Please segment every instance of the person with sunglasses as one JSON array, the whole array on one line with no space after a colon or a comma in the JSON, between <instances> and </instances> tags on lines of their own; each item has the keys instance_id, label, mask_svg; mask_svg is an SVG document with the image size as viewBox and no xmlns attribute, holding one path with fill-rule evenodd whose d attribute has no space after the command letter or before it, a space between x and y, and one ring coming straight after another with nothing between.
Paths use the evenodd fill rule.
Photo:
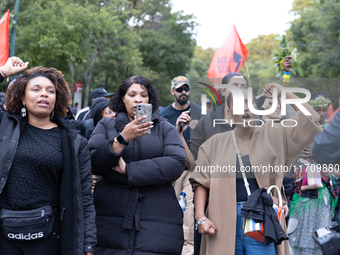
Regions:
<instances>
[{"instance_id":1,"label":"person with sunglasses","mask_svg":"<svg viewBox=\"0 0 340 255\"><path fill-rule=\"evenodd\" d=\"M182 252L182 255L193 254L194 250L194 223L193 200L193 194L191 186L189 182L189 177L190 173L189 168L189 156L190 152L189 148L190 132L192 130L196 127L198 121L201 117L201 106L189 101L190 87L190 82L188 78L183 76L179 76L172 79L170 93L174 96L174 102L165 107L160 113L161 116L169 120L170 123L175 126L180 136L185 149L187 158L186 169L178 180L174 184L176 195L178 197L182 191L186 193L187 204L184 213L183 223L184 235L184 244Z\"/></svg>"}]
</instances>

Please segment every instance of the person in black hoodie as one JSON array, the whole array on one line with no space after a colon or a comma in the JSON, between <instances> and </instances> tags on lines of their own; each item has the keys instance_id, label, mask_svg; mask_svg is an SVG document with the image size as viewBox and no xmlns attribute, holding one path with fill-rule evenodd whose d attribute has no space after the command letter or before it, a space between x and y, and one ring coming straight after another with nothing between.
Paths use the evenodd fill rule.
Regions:
<instances>
[{"instance_id":1,"label":"person in black hoodie","mask_svg":"<svg viewBox=\"0 0 340 255\"><path fill-rule=\"evenodd\" d=\"M84 125L86 130L85 135L86 139L89 140L92 133L95 127L102 118L115 118L116 114L114 111L109 108L109 104L110 102L107 98L101 97L94 100L92 106L92 118L88 119L83 122L83 125ZM93 175L93 179L92 190L93 192L97 180L98 180L99 176L95 175ZM77 123L81 122L83 121L78 120Z\"/></svg>"},{"instance_id":2,"label":"person in black hoodie","mask_svg":"<svg viewBox=\"0 0 340 255\"><path fill-rule=\"evenodd\" d=\"M175 127L158 115L159 99L153 86L146 78L139 76L133 76L124 81L120 86L111 101L110 108L118 113L116 118L103 118L97 125L89 141L89 146L93 170L93 174L101 176L96 184L94 194L94 202L96 210L96 223L98 231L98 243L96 249L96 255L120 254L164 254L180 255L184 241L182 223L183 212L178 203L172 183L183 174L186 159L183 145ZM137 104L148 103L152 105L152 122L145 122L137 124L147 116L136 117ZM145 133L149 128L152 133Z\"/></svg>"},{"instance_id":3,"label":"person in black hoodie","mask_svg":"<svg viewBox=\"0 0 340 255\"><path fill-rule=\"evenodd\" d=\"M90 159L86 141L78 132L70 122L64 119L71 103L71 96L68 85L60 71L53 68L35 67L26 71L9 89L6 96L7 111L0 111L0 211L2 222L0 229L0 254L9 254L13 255L32 254L93 255L94 247L96 240L95 214L92 197L91 188L92 183ZM12 219L20 216L24 216L31 221L23 225L16 223L16 228L23 232L24 227L30 226L29 232L14 234L10 224L5 223L11 220L5 218L6 212ZM32 217L36 212L46 224L42 226Z\"/></svg>"},{"instance_id":4,"label":"person in black hoodie","mask_svg":"<svg viewBox=\"0 0 340 255\"><path fill-rule=\"evenodd\" d=\"M84 124L86 128L86 137L88 141L95 127L102 118L107 117L111 118L115 118L116 114L116 113L109 108L109 105L110 101L106 98L102 98L102 97L94 100L92 106L92 118L88 119L84 121Z\"/></svg>"}]
</instances>

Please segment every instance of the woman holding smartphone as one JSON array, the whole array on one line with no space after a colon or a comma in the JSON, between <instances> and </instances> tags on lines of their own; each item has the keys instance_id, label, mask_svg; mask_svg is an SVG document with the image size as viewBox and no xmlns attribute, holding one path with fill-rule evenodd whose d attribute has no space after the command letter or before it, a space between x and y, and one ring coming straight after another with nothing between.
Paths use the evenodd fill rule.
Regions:
<instances>
[{"instance_id":1,"label":"woman holding smartphone","mask_svg":"<svg viewBox=\"0 0 340 255\"><path fill-rule=\"evenodd\" d=\"M118 114L115 119L105 118L100 121L96 127L89 142L93 173L102 177L97 181L94 193L94 202L97 214L96 219L98 240L96 255L117 254L181 254L184 239L182 225L182 211L176 198L172 183L183 173L185 162L185 155L182 143L175 128L158 114L159 98L153 86L146 78L139 76L134 76L129 78L122 83L112 99L110 108ZM137 104L148 103L152 105L152 115L151 122L138 123L147 116L136 118ZM147 129L151 129L151 134L145 133Z\"/></svg>"}]
</instances>

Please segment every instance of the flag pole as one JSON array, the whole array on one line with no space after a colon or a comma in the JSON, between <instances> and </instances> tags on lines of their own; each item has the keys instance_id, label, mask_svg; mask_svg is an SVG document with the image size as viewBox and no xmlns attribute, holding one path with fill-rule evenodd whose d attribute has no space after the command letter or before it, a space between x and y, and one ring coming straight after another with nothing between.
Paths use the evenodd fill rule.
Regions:
<instances>
[{"instance_id":1,"label":"flag pole","mask_svg":"<svg viewBox=\"0 0 340 255\"><path fill-rule=\"evenodd\" d=\"M18 16L21 0L16 0L15 5L15 14L12 27L11 37L11 41L10 56L11 57L15 55L15 46L16 40L17 22Z\"/></svg>"},{"instance_id":2,"label":"flag pole","mask_svg":"<svg viewBox=\"0 0 340 255\"><path fill-rule=\"evenodd\" d=\"M245 61L245 65L248 78L249 87L251 87L251 84L250 77L247 65L246 58Z\"/></svg>"}]
</instances>

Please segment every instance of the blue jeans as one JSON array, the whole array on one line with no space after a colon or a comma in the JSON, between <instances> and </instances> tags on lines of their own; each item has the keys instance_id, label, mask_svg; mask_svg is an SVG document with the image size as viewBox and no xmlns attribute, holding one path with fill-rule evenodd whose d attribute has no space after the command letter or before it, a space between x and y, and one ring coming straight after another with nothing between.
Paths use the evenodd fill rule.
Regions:
<instances>
[{"instance_id":1,"label":"blue jeans","mask_svg":"<svg viewBox=\"0 0 340 255\"><path fill-rule=\"evenodd\" d=\"M245 234L244 233L242 226L243 226L243 217L240 217L242 204L246 203L244 202L238 202L237 205L237 221L236 236L235 251L235 255L257 255L261 254L272 255L276 255L276 249L274 243L271 244L267 246L249 237Z\"/></svg>"}]
</instances>

